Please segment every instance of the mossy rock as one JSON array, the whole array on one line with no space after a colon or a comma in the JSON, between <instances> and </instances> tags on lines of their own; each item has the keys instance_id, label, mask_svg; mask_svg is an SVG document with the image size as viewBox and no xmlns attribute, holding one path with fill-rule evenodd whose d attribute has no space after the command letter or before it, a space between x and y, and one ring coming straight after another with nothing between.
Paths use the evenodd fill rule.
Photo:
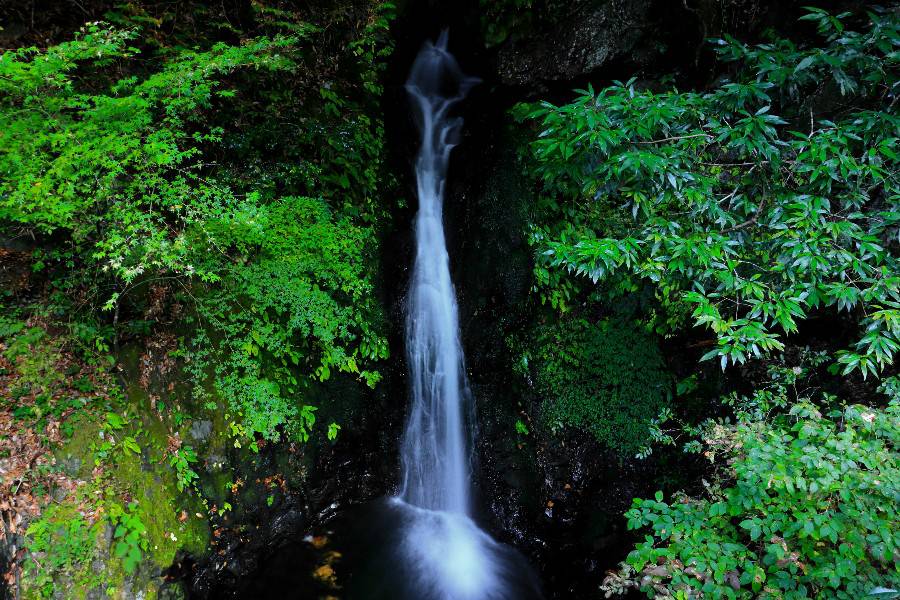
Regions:
<instances>
[{"instance_id":1,"label":"mossy rock","mask_svg":"<svg viewBox=\"0 0 900 600\"><path fill-rule=\"evenodd\" d=\"M28 544L35 557L26 563L26 575L23 579L23 599L64 598L68 599L111 598L155 600L159 596L163 583L162 574L173 562L179 550L199 555L205 552L209 539L209 527L202 504L195 496L178 489L175 473L166 460L167 429L155 416L132 406L125 414L143 414L143 419L133 415L120 430L110 431L102 416L81 415L70 439L55 451L57 462L66 472L87 482L57 504L51 505L28 529ZM126 512L136 531L135 538L141 549L139 560L131 564L118 551L119 541L129 533L113 519L116 509ZM105 441L115 442L101 462L99 472L94 471L97 448ZM127 436L136 440L140 450L127 449L122 442ZM165 598L177 597L180 591L167 588Z\"/></svg>"},{"instance_id":2,"label":"mossy rock","mask_svg":"<svg viewBox=\"0 0 900 600\"><path fill-rule=\"evenodd\" d=\"M673 379L667 369L655 337L638 324L619 319L607 319L594 323L581 319L572 318L535 327L520 355L520 369L532 375L536 389L543 398L541 422L553 431L567 426L588 430L600 443L623 454L633 454L646 442L649 421L654 418L670 399Z\"/></svg>"}]
</instances>

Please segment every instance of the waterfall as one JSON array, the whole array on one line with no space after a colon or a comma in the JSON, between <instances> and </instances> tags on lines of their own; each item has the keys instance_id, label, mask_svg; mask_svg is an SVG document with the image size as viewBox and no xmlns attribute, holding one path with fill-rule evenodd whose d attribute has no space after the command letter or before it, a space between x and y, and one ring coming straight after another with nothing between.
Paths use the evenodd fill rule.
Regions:
<instances>
[{"instance_id":1,"label":"waterfall","mask_svg":"<svg viewBox=\"0 0 900 600\"><path fill-rule=\"evenodd\" d=\"M448 161L451 150L458 141L462 120L448 113L479 80L465 76L447 48L447 35L444 31L435 44L427 43L415 59L407 84L422 140L415 166L419 207L415 220L416 255L409 289L406 334L411 404L401 444L402 481L400 494L389 503L395 510L385 512L380 519L390 530L391 550L376 556L363 581L360 597L412 600L522 600L541 597L528 566L514 550L495 541L473 521L470 497L472 473L472 424L475 404L467 384L459 332L458 313L442 222L443 204Z\"/></svg>"},{"instance_id":2,"label":"waterfall","mask_svg":"<svg viewBox=\"0 0 900 600\"><path fill-rule=\"evenodd\" d=\"M432 597L447 600L501 597L493 556L496 543L470 520L471 428L468 424L474 404L466 382L463 354L459 336L458 314L442 220L444 194L449 153L457 142L462 121L447 114L478 80L464 76L453 56L447 50L447 33L443 32L435 44L427 43L415 60L406 87L412 99L422 140L416 163L417 190L419 206L415 221L416 256L409 290L406 329L406 340L412 403L401 447L402 477L401 497L413 516L404 540L407 557L413 562L420 589Z\"/></svg>"},{"instance_id":3,"label":"waterfall","mask_svg":"<svg viewBox=\"0 0 900 600\"><path fill-rule=\"evenodd\" d=\"M459 333L457 309L442 221L442 210L448 158L459 134L462 119L448 117L448 112L478 80L463 76L453 56L447 50L447 35L445 31L435 45L427 44L415 60L406 87L413 101L421 135L421 143L416 164L417 189L419 206L415 221L416 254L408 299L406 342L411 390L411 408L401 448L403 479L401 496L407 503L422 508L466 515L469 511L471 427L465 425L474 407L467 385Z\"/></svg>"}]
</instances>

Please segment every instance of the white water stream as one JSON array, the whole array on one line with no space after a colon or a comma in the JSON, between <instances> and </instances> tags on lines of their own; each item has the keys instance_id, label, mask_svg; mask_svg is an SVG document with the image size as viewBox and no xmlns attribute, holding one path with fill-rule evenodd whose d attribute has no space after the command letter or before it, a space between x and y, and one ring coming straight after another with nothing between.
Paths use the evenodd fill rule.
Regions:
<instances>
[{"instance_id":1,"label":"white water stream","mask_svg":"<svg viewBox=\"0 0 900 600\"><path fill-rule=\"evenodd\" d=\"M459 334L457 303L451 278L442 220L444 193L449 155L458 138L462 120L447 114L478 80L465 76L448 50L446 31L435 44L426 44L414 62L406 87L412 98L422 138L416 168L419 207L415 223L416 253L408 300L406 338L411 394L411 408L402 441L402 489L398 500L410 517L401 548L423 597L452 600L506 598L500 546L470 519L471 462L473 399L468 389Z\"/></svg>"},{"instance_id":2,"label":"white water stream","mask_svg":"<svg viewBox=\"0 0 900 600\"><path fill-rule=\"evenodd\" d=\"M461 119L448 117L448 111L478 81L462 75L454 58L446 50L445 32L435 45L427 44L415 61L406 87L413 99L421 132L421 142L416 165L417 190L419 206L415 222L416 254L408 301L406 341L412 400L411 409L402 442L403 500L421 508L468 515L471 471L470 450L470 428L465 425L474 405L466 382L463 354L459 337L457 309L442 221L444 191L448 160L462 124Z\"/></svg>"}]
</instances>

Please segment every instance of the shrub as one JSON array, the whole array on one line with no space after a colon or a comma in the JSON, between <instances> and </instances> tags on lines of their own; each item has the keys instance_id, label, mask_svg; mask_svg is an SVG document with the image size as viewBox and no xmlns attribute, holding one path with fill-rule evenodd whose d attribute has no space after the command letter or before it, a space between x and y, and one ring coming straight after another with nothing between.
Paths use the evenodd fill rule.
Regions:
<instances>
[{"instance_id":1,"label":"shrub","mask_svg":"<svg viewBox=\"0 0 900 600\"><path fill-rule=\"evenodd\" d=\"M653 499L636 499L627 515L629 528L649 531L644 541L638 543L627 559L631 582L652 596L739 598L764 597L794 599L813 597L859 599L878 587L900 587L900 564L896 526L899 517L896 496L900 480L900 401L895 397L884 410L855 405L832 410L825 414L808 400L794 404L782 425L761 421L743 421L733 428L717 426L706 435L707 448L728 449L720 461L733 463L722 475L723 487L712 486L707 497L691 497L681 494L666 503L661 492Z\"/></svg>"},{"instance_id":2,"label":"shrub","mask_svg":"<svg viewBox=\"0 0 900 600\"><path fill-rule=\"evenodd\" d=\"M388 355L380 308L374 297L378 232L387 211L380 205L383 132L378 104L380 73L390 46L386 33L393 6L385 2L358 0L333 11L276 9L253 3L253 31L229 31L226 39L180 40L177 22L171 40L153 27L139 7L113 14L120 24L88 23L70 40L45 49L21 48L0 54L0 221L44 238L33 267L49 271L67 310L110 314L114 338L125 329L129 304L148 284L171 286L191 326L182 354L194 379L197 395L214 407L207 390L219 391L244 437L277 439L284 433L305 440L315 409L303 401L304 382L344 371L373 386L379 379L374 364Z\"/></svg>"},{"instance_id":3,"label":"shrub","mask_svg":"<svg viewBox=\"0 0 900 600\"><path fill-rule=\"evenodd\" d=\"M733 66L734 76L706 92L643 89L633 80L600 90L584 89L573 103L557 106L547 102L517 107L517 115L542 131L531 147L530 171L540 179L545 196L536 211L532 231L538 286L554 305L563 305L585 279L622 292L645 286L652 288L665 312L658 325L671 329L689 319L714 333L717 346L704 357L720 359L722 367L783 349L782 335L797 332L798 322L820 306L850 313L863 330L856 344L837 357L847 373L877 374L891 363L900 346L900 265L895 249L900 216L897 141L900 122L894 109L898 79L896 46L900 40L900 22L895 11L870 12L856 21L849 13L835 15L814 8L804 19L815 22L823 43L805 48L781 38L753 48L730 38L719 41L719 57Z\"/></svg>"},{"instance_id":4,"label":"shrub","mask_svg":"<svg viewBox=\"0 0 900 600\"><path fill-rule=\"evenodd\" d=\"M672 382L655 339L637 324L615 319L591 323L582 319L573 318L537 327L529 336L530 341L520 359L520 364L534 374L535 389L543 396L542 421L552 429L568 426L581 428L589 432L600 442L624 454L633 454L646 440L650 419L657 415L670 397Z\"/></svg>"}]
</instances>

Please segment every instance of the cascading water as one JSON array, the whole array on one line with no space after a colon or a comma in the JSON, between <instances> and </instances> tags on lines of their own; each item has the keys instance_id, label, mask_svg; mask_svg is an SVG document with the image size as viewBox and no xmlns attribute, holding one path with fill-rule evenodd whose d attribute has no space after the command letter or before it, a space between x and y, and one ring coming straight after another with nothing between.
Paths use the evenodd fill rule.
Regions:
<instances>
[{"instance_id":1,"label":"cascading water","mask_svg":"<svg viewBox=\"0 0 900 600\"><path fill-rule=\"evenodd\" d=\"M411 402L408 419L401 443L402 483L398 496L362 507L346 531L353 541L346 566L352 574L346 589L346 598L356 600L540 600L539 585L524 559L513 549L492 539L474 522L471 496L474 401L467 386L456 304L442 222L443 203L449 154L458 141L462 120L448 113L479 80L465 76L447 48L446 32L434 44L426 43L414 62L407 84L421 135L416 171L419 207L415 221L416 254L408 295L406 336Z\"/></svg>"},{"instance_id":2,"label":"cascading water","mask_svg":"<svg viewBox=\"0 0 900 600\"><path fill-rule=\"evenodd\" d=\"M479 80L464 75L447 48L447 35L445 31L435 44L427 43L415 60L406 87L412 99L421 135L416 172L419 207L415 222L416 253L408 300L406 339L411 392L411 407L401 446L402 490L394 502L404 513L399 549L405 562L405 591L397 595L424 600L500 600L538 597L530 573L513 550L496 542L471 520L470 491L472 475L471 444L474 403L466 381L454 289L451 280L442 219L446 175L450 151L457 142L462 121L447 114Z\"/></svg>"},{"instance_id":3,"label":"cascading water","mask_svg":"<svg viewBox=\"0 0 900 600\"><path fill-rule=\"evenodd\" d=\"M468 513L471 471L469 456L469 428L465 425L473 403L467 386L459 334L457 310L442 222L444 187L449 156L463 121L448 116L449 110L478 80L465 77L446 48L446 31L435 45L428 44L417 57L406 86L416 108L421 137L416 173L419 206L415 221L416 253L408 300L406 339L412 397L411 409L402 443L403 500L414 506L464 515Z\"/></svg>"}]
</instances>

